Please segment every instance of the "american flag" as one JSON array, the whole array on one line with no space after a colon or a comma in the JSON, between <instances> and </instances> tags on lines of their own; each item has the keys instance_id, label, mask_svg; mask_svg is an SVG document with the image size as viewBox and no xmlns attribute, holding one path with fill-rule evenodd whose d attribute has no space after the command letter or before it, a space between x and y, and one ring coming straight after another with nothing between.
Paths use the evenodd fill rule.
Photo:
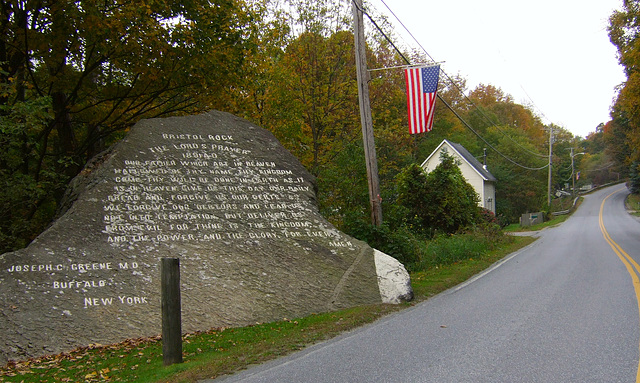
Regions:
<instances>
[{"instance_id":1,"label":"american flag","mask_svg":"<svg viewBox=\"0 0 640 383\"><path fill-rule=\"evenodd\" d=\"M435 101L437 96L437 90L439 74L439 65L434 66L404 69L406 81L409 129L411 134L421 133L431 131L434 118Z\"/></svg>"}]
</instances>

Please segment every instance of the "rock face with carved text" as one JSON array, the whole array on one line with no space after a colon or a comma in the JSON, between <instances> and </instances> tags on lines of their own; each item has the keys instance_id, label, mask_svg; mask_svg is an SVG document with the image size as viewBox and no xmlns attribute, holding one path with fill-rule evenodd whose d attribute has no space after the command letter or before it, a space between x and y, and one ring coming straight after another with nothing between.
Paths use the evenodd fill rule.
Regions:
<instances>
[{"instance_id":1,"label":"rock face with carved text","mask_svg":"<svg viewBox=\"0 0 640 383\"><path fill-rule=\"evenodd\" d=\"M71 184L63 205L64 213L26 249L0 255L0 362L66 351L82 345L114 343L129 338L158 335L161 331L160 260L164 257L180 258L183 331L188 332L226 326L241 326L382 301L373 248L336 230L317 211L313 177L268 131L222 111L193 116L140 121L120 143L93 160ZM400 296L410 296L405 279Z\"/></svg>"}]
</instances>

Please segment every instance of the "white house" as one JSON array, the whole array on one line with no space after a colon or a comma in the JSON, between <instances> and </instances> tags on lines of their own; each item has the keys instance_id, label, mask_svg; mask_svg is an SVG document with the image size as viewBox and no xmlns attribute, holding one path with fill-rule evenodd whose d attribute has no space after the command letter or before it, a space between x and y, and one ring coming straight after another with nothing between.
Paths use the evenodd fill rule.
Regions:
<instances>
[{"instance_id":1,"label":"white house","mask_svg":"<svg viewBox=\"0 0 640 383\"><path fill-rule=\"evenodd\" d=\"M480 198L479 206L491 211L495 214L495 186L496 178L487 170L486 166L483 165L461 145L456 143L451 142L445 139L429 156L420 166L428 172L433 171L440 162L441 152L445 152L456 159L459 164L460 169L467 182L473 186Z\"/></svg>"}]
</instances>

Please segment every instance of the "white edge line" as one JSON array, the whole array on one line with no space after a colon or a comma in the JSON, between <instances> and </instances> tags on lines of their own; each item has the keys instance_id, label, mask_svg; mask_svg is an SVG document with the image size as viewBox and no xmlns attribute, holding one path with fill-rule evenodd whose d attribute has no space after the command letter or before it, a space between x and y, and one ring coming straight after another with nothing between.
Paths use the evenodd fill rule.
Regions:
<instances>
[{"instance_id":1,"label":"white edge line","mask_svg":"<svg viewBox=\"0 0 640 383\"><path fill-rule=\"evenodd\" d=\"M530 247L534 245L538 241L534 241L534 242L528 245L494 264L493 266L479 274L466 281L454 288L453 292L456 292L468 286L483 277L487 275L501 266L526 250Z\"/></svg>"}]
</instances>

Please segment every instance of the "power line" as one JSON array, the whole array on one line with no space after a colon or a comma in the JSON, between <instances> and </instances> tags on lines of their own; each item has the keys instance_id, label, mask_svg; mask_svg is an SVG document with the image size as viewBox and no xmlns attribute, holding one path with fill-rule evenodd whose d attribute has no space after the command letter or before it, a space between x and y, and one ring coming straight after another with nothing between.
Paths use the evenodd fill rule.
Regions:
<instances>
[{"instance_id":1,"label":"power line","mask_svg":"<svg viewBox=\"0 0 640 383\"><path fill-rule=\"evenodd\" d=\"M485 139L468 124L439 94L438 96L439 100L445 104L449 110L453 112L456 117L462 121L464 125L480 139L498 154L511 163L525 169L530 170L541 170L546 168L550 165L548 163L544 166L536 168L528 167L520 164L516 162L498 150L490 143Z\"/></svg>"},{"instance_id":2,"label":"power line","mask_svg":"<svg viewBox=\"0 0 640 383\"><path fill-rule=\"evenodd\" d=\"M473 107L480 112L485 121L492 125L506 137L522 149L532 155L542 158L548 157L548 155L543 155L529 150L516 141L500 128L497 123L489 118L482 109L477 106L464 92L459 86L447 73L442 70L448 80ZM384 0L380 0L399 23L414 41L431 60L435 62L435 60L426 50L406 26L390 8ZM383 32L376 26L381 33ZM375 22L372 19L372 21L375 26ZM371 17L367 17L371 20Z\"/></svg>"},{"instance_id":3,"label":"power line","mask_svg":"<svg viewBox=\"0 0 640 383\"><path fill-rule=\"evenodd\" d=\"M542 111L536 104L526 91L522 85L520 87L527 97L531 103L537 110L540 115L548 121L552 122L551 121Z\"/></svg>"},{"instance_id":4,"label":"power line","mask_svg":"<svg viewBox=\"0 0 640 383\"><path fill-rule=\"evenodd\" d=\"M605 170L612 168L615 164L613 162L608 164L603 167L596 169L592 169L582 171L588 173L593 172Z\"/></svg>"},{"instance_id":5,"label":"power line","mask_svg":"<svg viewBox=\"0 0 640 383\"><path fill-rule=\"evenodd\" d=\"M470 126L448 103L444 100L440 94L437 94L438 99L463 123L463 125L473 133L486 144L503 158L515 165L528 170L541 170L547 168L548 164L544 166L536 168L523 165L508 157L497 149ZM372 17L368 13L352 0L352 3L367 17L380 33L389 43L406 63L407 65L411 65L410 61L380 27ZM430 59L435 62L435 60L422 48ZM446 73L445 74L453 84L457 86ZM411 36L411 31L407 31Z\"/></svg>"}]
</instances>

